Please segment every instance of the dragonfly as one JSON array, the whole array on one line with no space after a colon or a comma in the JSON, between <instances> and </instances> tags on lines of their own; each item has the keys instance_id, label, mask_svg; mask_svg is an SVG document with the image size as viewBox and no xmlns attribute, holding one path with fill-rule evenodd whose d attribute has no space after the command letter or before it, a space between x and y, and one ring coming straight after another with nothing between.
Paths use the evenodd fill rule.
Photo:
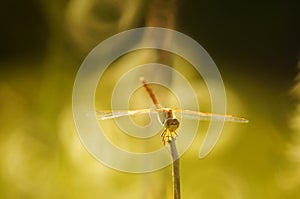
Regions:
<instances>
[{"instance_id":1,"label":"dragonfly","mask_svg":"<svg viewBox=\"0 0 300 199\"><path fill-rule=\"evenodd\" d=\"M176 139L177 135L176 130L179 128L180 124L179 120L177 118L198 120L218 121L226 121L243 123L247 123L249 121L242 117L235 116L231 115L218 114L212 113L208 113L190 110L184 110L176 108L164 108L158 101L153 91L149 85L144 78L140 78L140 80L143 84L150 96L155 106L149 109L129 110L122 110L96 111L97 120L104 120L122 117L143 114L157 114L162 125L164 130L161 136L164 144L170 143L171 141Z\"/></svg>"}]
</instances>

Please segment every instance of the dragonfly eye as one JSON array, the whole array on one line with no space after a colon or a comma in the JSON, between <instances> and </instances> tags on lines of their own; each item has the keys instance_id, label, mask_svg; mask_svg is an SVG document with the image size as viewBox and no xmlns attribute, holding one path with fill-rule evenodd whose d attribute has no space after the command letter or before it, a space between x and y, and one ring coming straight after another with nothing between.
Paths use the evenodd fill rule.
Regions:
<instances>
[{"instance_id":1,"label":"dragonfly eye","mask_svg":"<svg viewBox=\"0 0 300 199\"><path fill-rule=\"evenodd\" d=\"M179 127L179 123L178 119L174 118L170 118L166 120L164 124L165 128L167 128L172 131L174 131Z\"/></svg>"}]
</instances>

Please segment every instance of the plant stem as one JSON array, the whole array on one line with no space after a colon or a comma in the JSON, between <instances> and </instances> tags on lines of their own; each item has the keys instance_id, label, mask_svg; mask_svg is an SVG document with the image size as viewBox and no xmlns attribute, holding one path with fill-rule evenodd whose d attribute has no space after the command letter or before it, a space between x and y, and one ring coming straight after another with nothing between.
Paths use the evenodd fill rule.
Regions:
<instances>
[{"instance_id":1,"label":"plant stem","mask_svg":"<svg viewBox=\"0 0 300 199\"><path fill-rule=\"evenodd\" d=\"M173 174L172 172L173 181L173 185L174 199L180 199L180 161L178 153L176 146L175 140L173 139L170 143L171 153L173 162L172 164Z\"/></svg>"}]
</instances>

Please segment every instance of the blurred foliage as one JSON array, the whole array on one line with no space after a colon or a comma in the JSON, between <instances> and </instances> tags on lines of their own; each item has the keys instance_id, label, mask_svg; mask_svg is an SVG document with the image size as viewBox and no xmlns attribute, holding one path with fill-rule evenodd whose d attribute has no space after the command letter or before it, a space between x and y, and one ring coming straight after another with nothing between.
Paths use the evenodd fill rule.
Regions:
<instances>
[{"instance_id":1,"label":"blurred foliage","mask_svg":"<svg viewBox=\"0 0 300 199\"><path fill-rule=\"evenodd\" d=\"M121 31L143 25L148 1L95 0L43 1L29 0L31 1L5 1L1 3L0 64L0 198L74 198L133 198L172 198L171 171L170 167L152 173L136 175L118 172L108 168L92 158L80 142L73 123L71 106L72 98L72 88L76 73L83 59L92 48L104 39ZM178 3L178 29L194 38L207 49L217 63L226 85L228 101L228 112L244 116L250 120L249 125L226 124L218 144L209 156L201 160L197 156L205 133L206 123L200 123L199 135L191 147L181 158L182 198L197 198L288 199L300 198L299 145L299 121L294 119L299 117L299 112L293 112L299 101L293 100L289 92L296 74L296 60L299 47L299 3L292 1L276 2L246 1L211 1L195 2L186 0ZM115 66L106 71L108 76L106 91L110 92L114 82L126 68ZM203 87L201 80L192 69L176 66L190 79L196 89ZM209 103L198 96L200 103ZM98 103L108 105L106 100ZM294 93L299 94L299 89L295 89ZM289 125L293 121L293 130Z\"/></svg>"}]
</instances>

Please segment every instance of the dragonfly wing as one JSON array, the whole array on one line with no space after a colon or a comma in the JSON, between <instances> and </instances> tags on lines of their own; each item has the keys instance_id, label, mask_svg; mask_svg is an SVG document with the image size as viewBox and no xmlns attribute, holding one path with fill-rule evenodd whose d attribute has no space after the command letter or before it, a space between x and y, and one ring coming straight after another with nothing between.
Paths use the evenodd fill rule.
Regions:
<instances>
[{"instance_id":1,"label":"dragonfly wing","mask_svg":"<svg viewBox=\"0 0 300 199\"><path fill-rule=\"evenodd\" d=\"M247 123L248 121L247 119L240 117L230 115L226 115L210 113L205 113L196 111L176 109L173 111L177 117L180 117L184 119L202 120L211 121L227 121L234 122Z\"/></svg>"},{"instance_id":2,"label":"dragonfly wing","mask_svg":"<svg viewBox=\"0 0 300 199\"><path fill-rule=\"evenodd\" d=\"M96 111L97 120L103 120L115 118L121 117L134 115L141 114L145 114L153 112L151 109L141 109L137 110L120 110L110 111L112 110L106 111L107 110Z\"/></svg>"}]
</instances>

